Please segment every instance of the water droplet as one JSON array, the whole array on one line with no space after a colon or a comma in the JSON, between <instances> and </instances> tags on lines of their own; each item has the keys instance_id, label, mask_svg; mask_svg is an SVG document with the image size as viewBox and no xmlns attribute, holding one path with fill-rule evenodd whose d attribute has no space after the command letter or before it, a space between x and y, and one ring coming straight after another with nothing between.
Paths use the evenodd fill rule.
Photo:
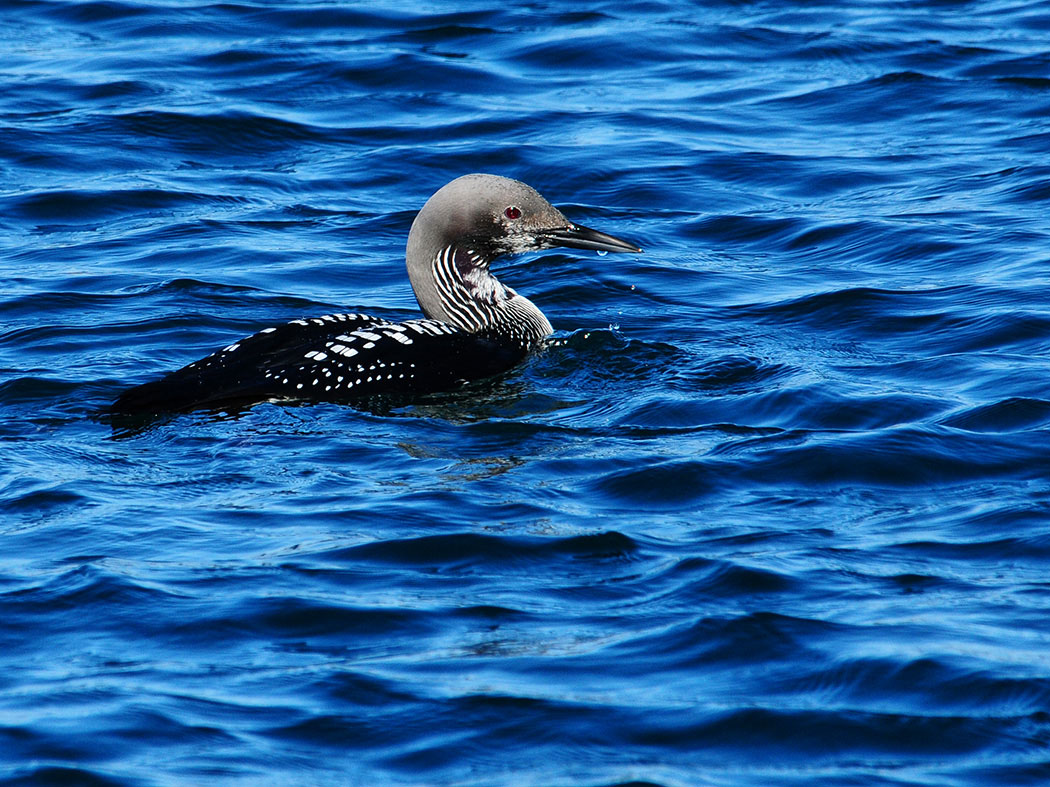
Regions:
<instances>
[{"instance_id":1,"label":"water droplet","mask_svg":"<svg viewBox=\"0 0 1050 787\"><path fill-rule=\"evenodd\" d=\"M604 257L610 252L603 250L597 250L597 255L600 257Z\"/></svg>"}]
</instances>

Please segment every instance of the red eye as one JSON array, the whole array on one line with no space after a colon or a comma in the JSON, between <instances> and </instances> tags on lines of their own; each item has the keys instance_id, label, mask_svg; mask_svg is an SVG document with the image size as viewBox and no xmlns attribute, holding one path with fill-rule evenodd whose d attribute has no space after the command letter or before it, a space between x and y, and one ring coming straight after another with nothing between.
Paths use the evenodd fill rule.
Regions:
<instances>
[{"instance_id":1,"label":"red eye","mask_svg":"<svg viewBox=\"0 0 1050 787\"><path fill-rule=\"evenodd\" d=\"M508 219L513 220L520 218L521 214L521 210L515 206L510 206L505 209L504 214Z\"/></svg>"}]
</instances>

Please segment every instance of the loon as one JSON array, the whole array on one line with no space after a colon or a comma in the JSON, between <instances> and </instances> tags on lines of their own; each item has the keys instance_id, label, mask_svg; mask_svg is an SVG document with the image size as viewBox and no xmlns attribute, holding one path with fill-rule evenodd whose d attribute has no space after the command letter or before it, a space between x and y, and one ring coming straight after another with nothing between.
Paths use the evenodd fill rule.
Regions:
<instances>
[{"instance_id":1,"label":"loon","mask_svg":"<svg viewBox=\"0 0 1050 787\"><path fill-rule=\"evenodd\" d=\"M424 317L399 323L363 314L334 314L295 320L281 326L266 328L167 375L125 391L109 409L114 414L179 412L269 400L344 401L389 394L419 394L451 390L470 381L491 377L514 367L554 331L546 317L531 301L501 283L490 271L490 263L504 255L560 247L608 252L642 252L640 248L625 240L573 223L531 187L514 179L486 174L468 174L451 181L429 198L412 223L406 249L407 274Z\"/></svg>"}]
</instances>

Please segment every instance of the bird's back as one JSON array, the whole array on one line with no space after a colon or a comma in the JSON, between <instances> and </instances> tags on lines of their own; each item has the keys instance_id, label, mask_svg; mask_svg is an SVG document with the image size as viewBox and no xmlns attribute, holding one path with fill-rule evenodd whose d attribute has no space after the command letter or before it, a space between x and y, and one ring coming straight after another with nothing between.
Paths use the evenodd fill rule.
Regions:
<instances>
[{"instance_id":1,"label":"bird's back","mask_svg":"<svg viewBox=\"0 0 1050 787\"><path fill-rule=\"evenodd\" d=\"M180 411L273 399L308 399L320 401L343 401L395 393L417 393L452 389L469 381L498 374L520 362L528 352L518 344L484 332L469 333L439 321L423 319L397 323L362 314L336 314L298 320L263 330L154 381L129 389L110 407L113 413Z\"/></svg>"}]
</instances>

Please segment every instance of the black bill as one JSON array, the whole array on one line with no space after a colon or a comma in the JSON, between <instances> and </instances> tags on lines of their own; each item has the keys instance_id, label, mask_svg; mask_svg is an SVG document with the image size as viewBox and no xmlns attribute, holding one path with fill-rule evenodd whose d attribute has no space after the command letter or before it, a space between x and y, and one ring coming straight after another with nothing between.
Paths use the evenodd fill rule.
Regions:
<instances>
[{"instance_id":1,"label":"black bill","mask_svg":"<svg viewBox=\"0 0 1050 787\"><path fill-rule=\"evenodd\" d=\"M579 225L574 224L567 228L548 231L542 235L554 245L563 247L610 252L622 252L641 253L642 249L627 241L605 233Z\"/></svg>"}]
</instances>

